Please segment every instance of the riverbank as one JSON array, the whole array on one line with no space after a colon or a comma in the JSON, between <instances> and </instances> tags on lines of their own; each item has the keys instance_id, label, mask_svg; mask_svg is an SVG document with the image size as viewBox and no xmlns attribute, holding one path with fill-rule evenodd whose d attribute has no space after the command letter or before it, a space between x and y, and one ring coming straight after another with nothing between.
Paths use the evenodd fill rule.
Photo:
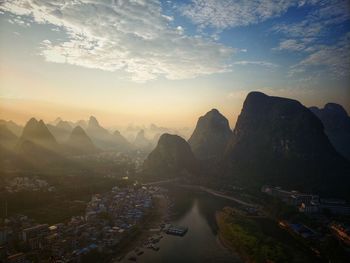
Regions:
<instances>
[{"instance_id":1,"label":"riverbank","mask_svg":"<svg viewBox=\"0 0 350 263\"><path fill-rule=\"evenodd\" d=\"M138 248L142 247L144 243L148 238L156 233L149 230L158 229L163 222L168 216L168 212L169 202L168 197L164 194L157 194L153 199L154 206L151 211L146 217L144 221L137 227L136 233L129 237L127 241L117 248L118 250L114 256L112 262L123 262L127 260L127 256L133 251Z\"/></svg>"},{"instance_id":2,"label":"riverbank","mask_svg":"<svg viewBox=\"0 0 350 263\"><path fill-rule=\"evenodd\" d=\"M222 245L239 254L242 259L246 262L317 262L316 258L310 255L306 249L298 245L298 243L284 231L278 228L278 227L273 220L266 218L254 218L248 217L238 210L230 207L225 207L223 210L216 212L215 217L218 228L218 235Z\"/></svg>"},{"instance_id":3,"label":"riverbank","mask_svg":"<svg viewBox=\"0 0 350 263\"><path fill-rule=\"evenodd\" d=\"M255 263L248 258L245 258L244 255L238 253L229 241L224 238L223 234L219 231L217 237L218 235L218 241L223 247L229 251L230 251L230 253L239 255L243 262L248 263Z\"/></svg>"}]
</instances>

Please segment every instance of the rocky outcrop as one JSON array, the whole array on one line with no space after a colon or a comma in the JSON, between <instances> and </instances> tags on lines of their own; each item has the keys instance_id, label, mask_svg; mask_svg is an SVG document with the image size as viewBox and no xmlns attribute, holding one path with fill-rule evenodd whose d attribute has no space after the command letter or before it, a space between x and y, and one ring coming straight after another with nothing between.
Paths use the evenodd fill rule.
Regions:
<instances>
[{"instance_id":1,"label":"rocky outcrop","mask_svg":"<svg viewBox=\"0 0 350 263\"><path fill-rule=\"evenodd\" d=\"M143 168L145 174L151 176L155 178L163 179L170 178L175 176L179 176L182 172L186 172L192 174L196 174L198 171L198 164L196 159L192 152L190 147L184 139L177 135L163 134L160 138L156 147L148 156L144 163Z\"/></svg>"},{"instance_id":2,"label":"rocky outcrop","mask_svg":"<svg viewBox=\"0 0 350 263\"><path fill-rule=\"evenodd\" d=\"M202 160L221 158L223 154L228 142L232 135L232 131L230 129L228 120L216 109L212 109L211 111L200 117L198 121L195 129L193 133L188 142L193 152L197 159Z\"/></svg>"},{"instance_id":3,"label":"rocky outcrop","mask_svg":"<svg viewBox=\"0 0 350 263\"><path fill-rule=\"evenodd\" d=\"M350 118L345 110L341 105L334 103L329 103L324 106L323 110L316 107L311 107L310 109L322 122L324 126L325 132L333 145L338 152L349 160L350 160Z\"/></svg>"},{"instance_id":4,"label":"rocky outcrop","mask_svg":"<svg viewBox=\"0 0 350 263\"><path fill-rule=\"evenodd\" d=\"M258 185L264 183L278 184L301 189L308 189L333 188L329 185L340 180L348 180L347 177L340 179L348 170L348 163L336 151L325 134L322 123L311 111L296 100L269 96L259 92L250 92L247 97L237 121L233 136L229 143L224 156L223 163L226 176L248 183L254 183Z\"/></svg>"}]
</instances>

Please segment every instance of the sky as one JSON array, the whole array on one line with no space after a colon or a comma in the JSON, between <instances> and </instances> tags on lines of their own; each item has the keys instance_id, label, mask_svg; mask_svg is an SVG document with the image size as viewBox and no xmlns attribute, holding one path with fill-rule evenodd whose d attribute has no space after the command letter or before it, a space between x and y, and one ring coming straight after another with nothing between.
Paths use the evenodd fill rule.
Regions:
<instances>
[{"instance_id":1,"label":"sky","mask_svg":"<svg viewBox=\"0 0 350 263\"><path fill-rule=\"evenodd\" d=\"M13 120L23 125L31 116L49 121L59 117L69 120L85 119L94 114L104 126L125 126L131 124L145 125L150 123L170 127L194 127L198 117L215 107L228 118L233 128L245 97L250 91L257 90L273 95L297 99L306 106L322 106L328 102L340 103L350 113L350 8L348 0L219 0L198 0L176 1L142 0L0 0L0 118Z\"/></svg>"}]
</instances>

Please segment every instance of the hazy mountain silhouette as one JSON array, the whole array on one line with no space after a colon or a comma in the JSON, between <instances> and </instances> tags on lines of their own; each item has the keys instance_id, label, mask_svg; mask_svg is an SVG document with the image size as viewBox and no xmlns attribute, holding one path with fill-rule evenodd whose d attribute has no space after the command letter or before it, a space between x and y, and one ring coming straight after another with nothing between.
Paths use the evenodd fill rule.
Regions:
<instances>
[{"instance_id":1,"label":"hazy mountain silhouette","mask_svg":"<svg viewBox=\"0 0 350 263\"><path fill-rule=\"evenodd\" d=\"M31 118L26 124L24 128L18 144L19 148L23 142L28 141L29 141L40 146L48 149L57 151L58 147L58 146L57 142L55 138L51 133L45 124L42 120L38 121L34 118Z\"/></svg>"},{"instance_id":2,"label":"hazy mountain silhouette","mask_svg":"<svg viewBox=\"0 0 350 263\"><path fill-rule=\"evenodd\" d=\"M228 121L218 110L213 109L200 117L198 121L195 129L193 133L188 142L193 152L197 159L201 160L212 159L222 157L223 154L228 142L232 135L232 131L230 129Z\"/></svg>"},{"instance_id":3,"label":"hazy mountain silhouette","mask_svg":"<svg viewBox=\"0 0 350 263\"><path fill-rule=\"evenodd\" d=\"M61 121L56 124L56 127L64 130L71 131L72 131L73 128L70 122L66 121L62 121L64 120Z\"/></svg>"},{"instance_id":4,"label":"hazy mountain silhouette","mask_svg":"<svg viewBox=\"0 0 350 263\"><path fill-rule=\"evenodd\" d=\"M155 146L156 146L162 134L160 133L156 133L153 137L153 139L151 141L152 145Z\"/></svg>"},{"instance_id":5,"label":"hazy mountain silhouette","mask_svg":"<svg viewBox=\"0 0 350 263\"><path fill-rule=\"evenodd\" d=\"M18 137L4 124L0 124L0 167L4 167L3 168L7 165L8 165L8 160L12 160L15 156L14 149L17 143L18 139Z\"/></svg>"},{"instance_id":6,"label":"hazy mountain silhouette","mask_svg":"<svg viewBox=\"0 0 350 263\"><path fill-rule=\"evenodd\" d=\"M83 129L87 129L88 126L88 122L85 120L79 120L73 124L73 127L78 126L82 127Z\"/></svg>"},{"instance_id":7,"label":"hazy mountain silhouette","mask_svg":"<svg viewBox=\"0 0 350 263\"><path fill-rule=\"evenodd\" d=\"M156 147L148 156L144 163L143 168L145 174L150 177L162 179L167 178L174 176L179 176L180 172L186 171L192 174L198 173L198 164L196 159L188 143L184 139L177 135L163 134L160 138Z\"/></svg>"},{"instance_id":8,"label":"hazy mountain silhouette","mask_svg":"<svg viewBox=\"0 0 350 263\"><path fill-rule=\"evenodd\" d=\"M86 132L92 140L96 146L102 149L109 150L117 150L116 145L113 141L113 137L109 132L109 131L101 126L98 121L94 116L90 116L89 120L87 125Z\"/></svg>"},{"instance_id":9,"label":"hazy mountain silhouette","mask_svg":"<svg viewBox=\"0 0 350 263\"><path fill-rule=\"evenodd\" d=\"M0 125L4 125L13 133L18 137L21 135L23 128L23 126L17 124L11 120L8 121L4 120L0 120Z\"/></svg>"},{"instance_id":10,"label":"hazy mountain silhouette","mask_svg":"<svg viewBox=\"0 0 350 263\"><path fill-rule=\"evenodd\" d=\"M323 110L316 107L310 107L310 109L322 122L325 128L325 132L333 145L337 151L349 160L350 160L350 118L345 110L341 105L334 103L329 103L324 106Z\"/></svg>"},{"instance_id":11,"label":"hazy mountain silhouette","mask_svg":"<svg viewBox=\"0 0 350 263\"><path fill-rule=\"evenodd\" d=\"M69 122L60 120L56 125L48 124L47 125L47 126L49 130L54 136L57 141L61 143L66 141L69 137L72 130L73 129Z\"/></svg>"},{"instance_id":12,"label":"hazy mountain silhouette","mask_svg":"<svg viewBox=\"0 0 350 263\"><path fill-rule=\"evenodd\" d=\"M17 142L18 138L6 125L2 124L0 124L0 145L6 149L9 150L13 150Z\"/></svg>"},{"instance_id":13,"label":"hazy mountain silhouette","mask_svg":"<svg viewBox=\"0 0 350 263\"><path fill-rule=\"evenodd\" d=\"M57 117L55 120L48 123L47 124L47 125L50 124L54 126L56 126L60 121L61 123L62 119L61 117Z\"/></svg>"},{"instance_id":14,"label":"hazy mountain silhouette","mask_svg":"<svg viewBox=\"0 0 350 263\"><path fill-rule=\"evenodd\" d=\"M113 134L113 141L116 145L116 147L119 151L126 152L127 152L134 149L135 147L120 133L117 129Z\"/></svg>"},{"instance_id":15,"label":"hazy mountain silhouette","mask_svg":"<svg viewBox=\"0 0 350 263\"><path fill-rule=\"evenodd\" d=\"M137 134L134 141L134 145L138 148L143 149L149 149L153 146L152 145L151 141L146 138L144 130L140 130Z\"/></svg>"},{"instance_id":16,"label":"hazy mountain silhouette","mask_svg":"<svg viewBox=\"0 0 350 263\"><path fill-rule=\"evenodd\" d=\"M76 126L72 131L67 142L65 144L67 149L69 153L74 154L82 155L83 154L89 154L97 152L98 150L86 133L80 126Z\"/></svg>"},{"instance_id":17,"label":"hazy mountain silhouette","mask_svg":"<svg viewBox=\"0 0 350 263\"><path fill-rule=\"evenodd\" d=\"M345 159L340 156L333 147L324 132L322 123L311 111L296 100L269 96L259 92L250 92L247 97L237 121L234 133L227 147L223 161L226 174L229 178L239 180L248 183L254 183L258 184L267 183L285 185L299 189L305 189L328 190L332 189L332 185L341 183L342 179L348 180L348 177L341 177L346 174L344 169L348 169Z\"/></svg>"},{"instance_id":18,"label":"hazy mountain silhouette","mask_svg":"<svg viewBox=\"0 0 350 263\"><path fill-rule=\"evenodd\" d=\"M66 159L63 155L63 150L62 146L58 144L56 140L42 120L38 121L34 118L31 118L26 124L20 137L15 147L15 154L14 158L13 163L16 167L20 167L28 169L44 169L61 167L65 167L67 164Z\"/></svg>"}]
</instances>

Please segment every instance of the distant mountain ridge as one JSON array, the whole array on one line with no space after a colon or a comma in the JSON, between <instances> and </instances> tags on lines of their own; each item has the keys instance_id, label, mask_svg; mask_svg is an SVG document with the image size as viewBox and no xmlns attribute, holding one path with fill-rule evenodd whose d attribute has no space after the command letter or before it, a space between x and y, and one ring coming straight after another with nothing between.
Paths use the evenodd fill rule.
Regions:
<instances>
[{"instance_id":1,"label":"distant mountain ridge","mask_svg":"<svg viewBox=\"0 0 350 263\"><path fill-rule=\"evenodd\" d=\"M66 141L68 138L73 128L72 127L69 123L70 122L60 120L56 125L48 124L47 123L47 127L49 130L53 135L57 141L61 143Z\"/></svg>"},{"instance_id":2,"label":"distant mountain ridge","mask_svg":"<svg viewBox=\"0 0 350 263\"><path fill-rule=\"evenodd\" d=\"M338 104L334 103L327 103L324 108L310 107L310 110L320 119L324 126L325 132L333 145L337 151L349 160L350 160L350 117L342 106Z\"/></svg>"},{"instance_id":3,"label":"distant mountain ridge","mask_svg":"<svg viewBox=\"0 0 350 263\"><path fill-rule=\"evenodd\" d=\"M30 167L46 169L52 165L57 166L66 162L66 158L63 156L62 151L63 150L62 145L59 144L49 130L43 120L39 121L32 117L26 124L20 137L17 142L14 150L15 154L15 160L18 165L28 168Z\"/></svg>"},{"instance_id":4,"label":"distant mountain ridge","mask_svg":"<svg viewBox=\"0 0 350 263\"><path fill-rule=\"evenodd\" d=\"M13 133L17 136L19 137L21 135L23 128L23 126L19 125L16 123L10 120L8 121L4 120L0 120L0 125L4 125Z\"/></svg>"},{"instance_id":5,"label":"distant mountain ridge","mask_svg":"<svg viewBox=\"0 0 350 263\"><path fill-rule=\"evenodd\" d=\"M115 130L113 133L113 140L117 146L120 151L125 152L136 149L135 148L135 146L130 143L118 130Z\"/></svg>"},{"instance_id":6,"label":"distant mountain ridge","mask_svg":"<svg viewBox=\"0 0 350 263\"><path fill-rule=\"evenodd\" d=\"M0 124L0 145L6 149L7 150L12 150L15 146L18 139L18 137L4 124Z\"/></svg>"},{"instance_id":7,"label":"distant mountain ridge","mask_svg":"<svg viewBox=\"0 0 350 263\"><path fill-rule=\"evenodd\" d=\"M26 141L29 141L38 145L45 148L53 150L57 150L57 142L55 138L51 133L43 121L43 120L38 121L34 118L31 118L26 124L23 130L22 134L19 139L19 145Z\"/></svg>"},{"instance_id":8,"label":"distant mountain ridge","mask_svg":"<svg viewBox=\"0 0 350 263\"><path fill-rule=\"evenodd\" d=\"M69 137L69 138L65 144L67 149L69 153L76 154L89 154L98 152L98 150L86 133L80 126L76 126L72 131Z\"/></svg>"},{"instance_id":9,"label":"distant mountain ridge","mask_svg":"<svg viewBox=\"0 0 350 263\"><path fill-rule=\"evenodd\" d=\"M151 141L146 138L144 130L140 130L137 134L134 141L134 145L139 148L144 149L148 149L152 147L152 145Z\"/></svg>"},{"instance_id":10,"label":"distant mountain ridge","mask_svg":"<svg viewBox=\"0 0 350 263\"><path fill-rule=\"evenodd\" d=\"M135 148L119 131L115 131L113 134L99 124L98 120L94 116L90 116L89 120L87 124L86 132L92 140L95 145L102 150L115 151L125 152L129 152Z\"/></svg>"},{"instance_id":11,"label":"distant mountain ridge","mask_svg":"<svg viewBox=\"0 0 350 263\"><path fill-rule=\"evenodd\" d=\"M88 121L71 122L57 119L54 124L47 124L32 117L24 127L22 133L18 137L8 126L23 129L10 121L0 121L0 143L1 159L10 157L35 166L49 167L53 164L58 164L57 167L68 159L77 159L71 155L82 155L96 153L100 151L129 153L136 152L139 159L148 154L142 168L145 178L159 180L177 177L185 173L192 175L199 180L222 184L238 182L247 185L260 186L267 183L284 186L291 188L319 193L329 191L347 193L350 180L349 162L338 153L345 155L341 149L349 149L344 142L337 142L341 135L348 134L349 117L341 106L333 103L328 104L322 109L312 107L308 109L296 100L271 96L258 92L250 92L246 99L233 131L230 129L228 121L218 110L213 109L199 118L195 129L188 142L179 136L166 133L159 136L159 132L167 128L150 125L153 134L139 129L134 143L130 143L118 130L113 133L101 126L96 118L91 116ZM82 123L85 128L77 124Z\"/></svg>"}]
</instances>

